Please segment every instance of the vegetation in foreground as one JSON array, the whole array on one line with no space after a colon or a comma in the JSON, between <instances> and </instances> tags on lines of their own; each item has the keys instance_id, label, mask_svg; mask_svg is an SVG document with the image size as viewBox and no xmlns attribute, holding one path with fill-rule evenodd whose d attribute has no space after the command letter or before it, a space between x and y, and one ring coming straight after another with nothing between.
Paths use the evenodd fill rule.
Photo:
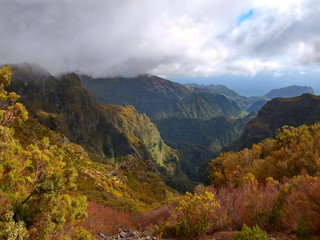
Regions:
<instances>
[{"instance_id":1,"label":"vegetation in foreground","mask_svg":"<svg viewBox=\"0 0 320 240\"><path fill-rule=\"evenodd\" d=\"M157 173L152 162L143 162L130 155L123 156L121 160L105 159L101 162L94 162L82 147L69 141L62 135L52 131L31 117L23 105L17 102L19 96L13 92L8 92L3 88L10 84L11 70L7 67L0 70L0 180L0 239L92 239L91 234L80 225L86 218L87 199L122 210L141 213L158 207L171 196L176 207L168 219L158 227L158 233L164 237L198 238L202 235L223 231L240 231L234 235L233 239L269 239L265 232L284 232L302 239L319 239L320 233L320 181L319 177L320 165L320 124L296 127L284 127L276 139L268 139L250 148L237 153L231 152L222 154L209 165L213 185L208 187L198 186L194 192L179 197L167 187Z\"/></svg>"},{"instance_id":2,"label":"vegetation in foreground","mask_svg":"<svg viewBox=\"0 0 320 240\"><path fill-rule=\"evenodd\" d=\"M65 238L80 239L92 239L91 234L80 225L87 218L87 199L101 204L108 205L120 210L141 213L160 206L162 201L177 193L165 185L164 181L160 177L155 164L151 161L142 161L129 154L119 159L109 159L105 158L99 162L92 161L89 154L80 146L71 142L63 135L53 131L42 125L36 119L29 115L23 104L17 102L20 96L13 92L7 92L4 88L10 84L11 76L11 70L9 66L0 70L0 199L0 239L61 239Z\"/></svg>"},{"instance_id":3,"label":"vegetation in foreground","mask_svg":"<svg viewBox=\"0 0 320 240\"><path fill-rule=\"evenodd\" d=\"M86 211L87 201L85 196L78 192L76 183L78 172L75 161L81 162L88 157L81 147L68 142L61 136L55 133L33 120L28 120L28 113L23 105L17 102L19 96L13 92L8 92L3 88L11 83L11 70L9 66L0 70L0 100L1 104L0 115L0 136L1 140L0 149L0 202L1 206L0 213L0 239L38 239L61 238L65 236L73 236L86 235L89 240L91 235L83 229L78 227L80 222L86 218Z\"/></svg>"},{"instance_id":4,"label":"vegetation in foreground","mask_svg":"<svg viewBox=\"0 0 320 240\"><path fill-rule=\"evenodd\" d=\"M184 238L196 237L221 231L241 231L232 239L269 239L265 233L280 232L295 236L299 239L320 239L320 160L320 123L309 126L304 125L297 128L289 127L284 127L275 139L267 139L251 148L236 153L232 152L222 154L211 162L210 171L213 185L206 187L197 187L194 194L188 193L177 201L177 206L170 219L159 228L159 232L164 236L174 236Z\"/></svg>"}]
</instances>

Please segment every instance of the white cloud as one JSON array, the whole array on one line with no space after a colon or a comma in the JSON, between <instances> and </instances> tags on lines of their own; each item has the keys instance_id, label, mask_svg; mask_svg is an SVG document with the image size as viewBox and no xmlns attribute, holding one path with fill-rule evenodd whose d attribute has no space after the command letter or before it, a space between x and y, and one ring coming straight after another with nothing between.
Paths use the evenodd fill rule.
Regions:
<instances>
[{"instance_id":1,"label":"white cloud","mask_svg":"<svg viewBox=\"0 0 320 240\"><path fill-rule=\"evenodd\" d=\"M2 30L0 41L0 63L28 61L37 62L53 72L80 70L98 75L134 75L146 72L159 75L184 76L206 76L226 73L252 75L266 71L276 72L286 68L302 65L320 65L320 23L318 19L320 8L318 0L227 0L223 1L201 0L94 0L90 1L80 0L59 0L53 1L31 0L0 0L0 26ZM254 16L241 24L237 24L238 17L254 7Z\"/></svg>"},{"instance_id":2,"label":"white cloud","mask_svg":"<svg viewBox=\"0 0 320 240\"><path fill-rule=\"evenodd\" d=\"M320 45L320 22L317 20L320 12L320 3L316 0L307 0L291 1L255 1L256 6L260 8L260 14L256 16L233 30L231 35L227 36L228 42L233 48L237 50L235 55L246 56L260 58L276 59L284 65L288 67L297 65L320 64L320 55L318 49Z\"/></svg>"}]
</instances>

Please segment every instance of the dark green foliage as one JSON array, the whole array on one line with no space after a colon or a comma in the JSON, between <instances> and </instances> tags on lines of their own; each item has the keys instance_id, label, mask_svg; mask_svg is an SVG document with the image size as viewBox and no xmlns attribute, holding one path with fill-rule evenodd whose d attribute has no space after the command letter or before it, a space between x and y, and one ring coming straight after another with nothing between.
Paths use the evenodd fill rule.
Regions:
<instances>
[{"instance_id":1,"label":"dark green foliage","mask_svg":"<svg viewBox=\"0 0 320 240\"><path fill-rule=\"evenodd\" d=\"M250 118L241 119L237 119L228 117L217 117L209 120L194 119L182 118L172 118L157 120L155 122L162 136L166 141L180 143L185 143L197 145L201 146L205 148L214 152L219 152L221 148L225 147L229 145L236 139L240 136L245 125Z\"/></svg>"}]
</instances>

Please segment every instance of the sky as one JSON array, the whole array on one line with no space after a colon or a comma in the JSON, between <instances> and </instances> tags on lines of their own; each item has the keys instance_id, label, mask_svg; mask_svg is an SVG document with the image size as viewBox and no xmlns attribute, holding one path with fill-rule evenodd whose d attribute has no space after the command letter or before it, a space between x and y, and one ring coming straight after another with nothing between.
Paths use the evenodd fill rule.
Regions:
<instances>
[{"instance_id":1,"label":"sky","mask_svg":"<svg viewBox=\"0 0 320 240\"><path fill-rule=\"evenodd\" d=\"M53 74L76 71L102 77L123 76L127 77L145 73L152 74L180 82L190 82L224 84L244 95L252 95L254 91L266 92L271 88L296 84L312 86L320 95L320 0L163 0L56 0L52 1L36 0L0 0L0 28L2 32L0 38L0 64L25 62L38 63Z\"/></svg>"}]
</instances>

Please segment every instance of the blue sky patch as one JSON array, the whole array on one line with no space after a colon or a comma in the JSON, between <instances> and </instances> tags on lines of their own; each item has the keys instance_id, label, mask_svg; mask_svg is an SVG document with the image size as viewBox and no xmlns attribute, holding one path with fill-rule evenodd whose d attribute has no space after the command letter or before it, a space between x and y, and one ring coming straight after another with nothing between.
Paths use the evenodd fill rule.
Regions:
<instances>
[{"instance_id":1,"label":"blue sky patch","mask_svg":"<svg viewBox=\"0 0 320 240\"><path fill-rule=\"evenodd\" d=\"M242 15L238 17L238 24L240 24L245 21L251 18L251 16L252 18L254 14L254 10L252 9L249 10L249 11Z\"/></svg>"}]
</instances>

